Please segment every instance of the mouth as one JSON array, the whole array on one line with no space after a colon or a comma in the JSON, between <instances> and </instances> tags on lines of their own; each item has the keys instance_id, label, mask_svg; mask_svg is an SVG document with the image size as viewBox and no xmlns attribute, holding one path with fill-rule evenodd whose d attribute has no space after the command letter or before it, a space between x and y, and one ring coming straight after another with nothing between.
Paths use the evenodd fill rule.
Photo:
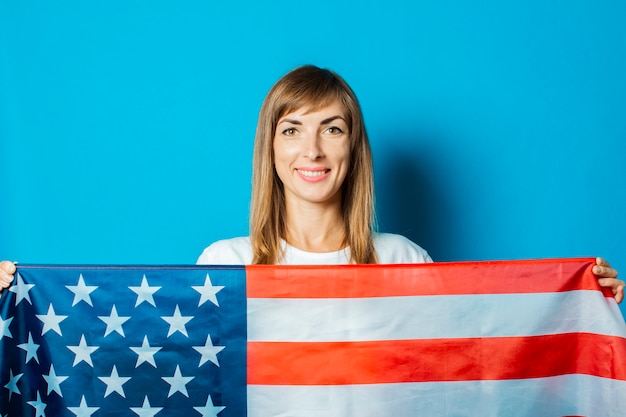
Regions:
<instances>
[{"instance_id":1,"label":"mouth","mask_svg":"<svg viewBox=\"0 0 626 417\"><path fill-rule=\"evenodd\" d=\"M320 177L330 172L330 169L325 169L322 168L313 170L309 169L296 169L297 172L301 175L308 178L313 178Z\"/></svg>"},{"instance_id":2,"label":"mouth","mask_svg":"<svg viewBox=\"0 0 626 417\"><path fill-rule=\"evenodd\" d=\"M306 182L311 183L316 183L324 181L329 175L331 169L321 167L317 168L310 168L306 167L304 168L296 168L296 172L301 179Z\"/></svg>"}]
</instances>

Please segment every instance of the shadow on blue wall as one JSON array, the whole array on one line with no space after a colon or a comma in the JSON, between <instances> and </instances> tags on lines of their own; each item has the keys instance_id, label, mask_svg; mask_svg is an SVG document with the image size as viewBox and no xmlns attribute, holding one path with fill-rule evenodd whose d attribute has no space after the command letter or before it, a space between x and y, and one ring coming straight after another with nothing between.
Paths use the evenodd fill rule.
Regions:
<instances>
[{"instance_id":1,"label":"shadow on blue wall","mask_svg":"<svg viewBox=\"0 0 626 417\"><path fill-rule=\"evenodd\" d=\"M426 249L435 261L447 261L458 260L459 256L454 247L456 225L458 218L451 204L451 200L446 195L447 189L435 186L439 182L435 180L436 169L433 165L438 159L432 150L421 149L417 155L413 148L390 148L378 153L376 172L376 193L378 224L379 231L397 233L405 236ZM397 135L393 139L382 143L405 143L418 141L424 143L435 143L437 142L416 137L398 139Z\"/></svg>"}]
</instances>

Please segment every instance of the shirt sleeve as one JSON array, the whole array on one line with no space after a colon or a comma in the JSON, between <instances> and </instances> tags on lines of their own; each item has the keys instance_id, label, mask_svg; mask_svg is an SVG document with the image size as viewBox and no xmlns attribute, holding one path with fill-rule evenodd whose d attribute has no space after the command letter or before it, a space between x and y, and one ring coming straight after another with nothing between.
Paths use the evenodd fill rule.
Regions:
<instances>
[{"instance_id":1,"label":"shirt sleeve","mask_svg":"<svg viewBox=\"0 0 626 417\"><path fill-rule=\"evenodd\" d=\"M248 265L252 263L252 252L249 238L245 237L221 240L215 242L206 248L197 259L196 264L201 265Z\"/></svg>"},{"instance_id":2,"label":"shirt sleeve","mask_svg":"<svg viewBox=\"0 0 626 417\"><path fill-rule=\"evenodd\" d=\"M428 252L409 239L401 235L387 233L375 234L374 241L379 264L401 264L430 263L433 261Z\"/></svg>"}]
</instances>

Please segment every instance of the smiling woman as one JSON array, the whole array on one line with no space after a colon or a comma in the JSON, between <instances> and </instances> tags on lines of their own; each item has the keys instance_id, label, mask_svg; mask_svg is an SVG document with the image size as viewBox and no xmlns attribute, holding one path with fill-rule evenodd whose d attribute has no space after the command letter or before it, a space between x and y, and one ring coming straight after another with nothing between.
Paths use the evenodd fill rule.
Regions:
<instances>
[{"instance_id":1,"label":"smiling woman","mask_svg":"<svg viewBox=\"0 0 626 417\"><path fill-rule=\"evenodd\" d=\"M375 232L374 191L372 154L359 103L352 89L337 73L310 65L297 68L282 77L268 92L260 111L254 147L253 180L249 236L218 241L206 248L198 259L198 264L335 264L358 263L414 263L433 262L427 252L416 244L401 235ZM617 279L617 271L599 257L594 272L598 277L600 285L611 288L618 302L623 298L624 282Z\"/></svg>"},{"instance_id":2,"label":"smiling woman","mask_svg":"<svg viewBox=\"0 0 626 417\"><path fill-rule=\"evenodd\" d=\"M207 248L199 258L198 263L292 264L399 263L413 263L430 262L431 258L422 248L402 236L374 233L374 188L371 150L358 101L353 91L341 77L331 71L311 66L303 66L295 69L281 78L269 91L260 110L254 147L253 178L250 224L250 237L233 239L217 242Z\"/></svg>"},{"instance_id":3,"label":"smiling woman","mask_svg":"<svg viewBox=\"0 0 626 417\"><path fill-rule=\"evenodd\" d=\"M284 76L271 88L264 101L259 116L254 147L252 192L250 220L250 236L223 240L214 243L204 250L198 259L197 264L289 264L414 263L433 262L427 252L416 244L401 235L375 232L374 191L372 156L360 106L354 92L342 78L333 72L313 66L303 66L295 69ZM612 290L618 303L624 296L624 282L617 279L617 271L599 257L593 271L599 279L599 284ZM0 288L7 288L14 279L15 266L7 261L0 263Z\"/></svg>"},{"instance_id":4,"label":"smiling woman","mask_svg":"<svg viewBox=\"0 0 626 417\"><path fill-rule=\"evenodd\" d=\"M299 204L314 203L310 206L322 208L327 204L341 206L341 187L345 179L350 161L350 143L349 128L345 120L343 107L338 102L313 112L303 108L280 118L273 143L274 161L276 172L284 187L286 204Z\"/></svg>"},{"instance_id":5,"label":"smiling woman","mask_svg":"<svg viewBox=\"0 0 626 417\"><path fill-rule=\"evenodd\" d=\"M283 186L288 227L284 238L294 246L312 252L331 252L345 247L345 226L341 217L341 192L350 162L350 140L349 129L344 116L345 110L341 104L336 102L311 113L306 107L288 114L279 120L273 143L275 170ZM326 235L319 235L314 231L326 230Z\"/></svg>"}]
</instances>

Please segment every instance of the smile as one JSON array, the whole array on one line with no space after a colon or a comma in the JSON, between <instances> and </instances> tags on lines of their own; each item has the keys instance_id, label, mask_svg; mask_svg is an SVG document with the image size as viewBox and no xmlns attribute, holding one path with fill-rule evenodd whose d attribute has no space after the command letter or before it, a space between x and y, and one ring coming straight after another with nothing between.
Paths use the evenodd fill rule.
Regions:
<instances>
[{"instance_id":1,"label":"smile","mask_svg":"<svg viewBox=\"0 0 626 417\"><path fill-rule=\"evenodd\" d=\"M325 169L323 170L317 170L313 171L307 170L302 170L298 169L297 171L302 175L308 177L317 177L321 176L325 174L330 170Z\"/></svg>"},{"instance_id":2,"label":"smile","mask_svg":"<svg viewBox=\"0 0 626 417\"><path fill-rule=\"evenodd\" d=\"M296 169L296 171L303 180L311 182L319 181L323 179L327 176L331 169L317 169L313 170L309 169Z\"/></svg>"}]
</instances>

